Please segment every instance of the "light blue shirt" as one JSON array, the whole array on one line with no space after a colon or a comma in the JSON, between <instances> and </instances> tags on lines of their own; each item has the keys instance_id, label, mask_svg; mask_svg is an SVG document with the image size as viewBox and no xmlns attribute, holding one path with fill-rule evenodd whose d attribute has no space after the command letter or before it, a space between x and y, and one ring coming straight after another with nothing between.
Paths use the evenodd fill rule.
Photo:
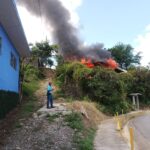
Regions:
<instances>
[{"instance_id":1,"label":"light blue shirt","mask_svg":"<svg viewBox=\"0 0 150 150\"><path fill-rule=\"evenodd\" d=\"M48 91L52 91L52 86L48 85L47 89Z\"/></svg>"}]
</instances>

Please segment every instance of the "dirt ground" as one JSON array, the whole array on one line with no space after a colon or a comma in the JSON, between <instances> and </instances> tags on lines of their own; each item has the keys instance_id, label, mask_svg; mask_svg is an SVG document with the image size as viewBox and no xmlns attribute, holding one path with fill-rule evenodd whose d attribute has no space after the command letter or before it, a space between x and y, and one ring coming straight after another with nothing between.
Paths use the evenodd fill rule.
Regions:
<instances>
[{"instance_id":1,"label":"dirt ground","mask_svg":"<svg viewBox=\"0 0 150 150\"><path fill-rule=\"evenodd\" d=\"M4 145L1 145L0 149L3 150L69 150L73 149L74 146L72 140L73 142L73 135L74 131L66 125L62 118L56 118L54 121L50 122L47 116L44 116L40 117L32 117L30 118L26 121L24 123L20 122L20 126L17 127L19 128L13 129L13 130L5 140L5 141Z\"/></svg>"}]
</instances>

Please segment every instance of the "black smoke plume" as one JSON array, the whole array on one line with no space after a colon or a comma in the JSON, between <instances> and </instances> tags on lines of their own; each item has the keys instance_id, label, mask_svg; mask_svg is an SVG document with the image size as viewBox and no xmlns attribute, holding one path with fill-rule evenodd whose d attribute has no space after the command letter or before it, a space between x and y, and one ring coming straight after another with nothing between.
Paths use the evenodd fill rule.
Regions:
<instances>
[{"instance_id":1,"label":"black smoke plume","mask_svg":"<svg viewBox=\"0 0 150 150\"><path fill-rule=\"evenodd\" d=\"M93 60L97 61L101 61L107 59L111 57L111 54L103 48L103 44L97 44L89 46L85 46L78 36L78 29L73 26L69 21L70 21L70 15L69 11L65 8L59 0L17 0L17 4L22 6L24 7L30 12L34 15L38 17L42 17L46 22L47 25L52 27L53 28L53 32L52 34L55 41L60 45L62 51L62 55L66 58L64 59L74 58L79 59L83 57L91 58Z\"/></svg>"}]
</instances>

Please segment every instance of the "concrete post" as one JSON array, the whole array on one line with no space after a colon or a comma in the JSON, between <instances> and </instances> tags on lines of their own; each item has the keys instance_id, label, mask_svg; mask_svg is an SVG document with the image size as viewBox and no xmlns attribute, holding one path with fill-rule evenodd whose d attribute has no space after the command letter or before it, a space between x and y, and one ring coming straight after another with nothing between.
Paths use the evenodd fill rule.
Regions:
<instances>
[{"instance_id":1,"label":"concrete post","mask_svg":"<svg viewBox=\"0 0 150 150\"><path fill-rule=\"evenodd\" d=\"M137 108L139 111L139 99L138 95L136 96L137 100Z\"/></svg>"},{"instance_id":2,"label":"concrete post","mask_svg":"<svg viewBox=\"0 0 150 150\"><path fill-rule=\"evenodd\" d=\"M136 109L136 100L134 95L132 96L133 104L134 109Z\"/></svg>"},{"instance_id":3,"label":"concrete post","mask_svg":"<svg viewBox=\"0 0 150 150\"><path fill-rule=\"evenodd\" d=\"M140 93L131 93L130 96L131 94L132 98L133 107L135 110L139 110L139 95L143 95Z\"/></svg>"}]
</instances>

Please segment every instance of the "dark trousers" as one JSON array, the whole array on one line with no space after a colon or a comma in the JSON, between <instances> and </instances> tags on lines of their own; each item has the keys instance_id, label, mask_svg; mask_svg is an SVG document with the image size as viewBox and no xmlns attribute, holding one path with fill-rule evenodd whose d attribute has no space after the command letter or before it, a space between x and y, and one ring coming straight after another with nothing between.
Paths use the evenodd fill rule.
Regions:
<instances>
[{"instance_id":1,"label":"dark trousers","mask_svg":"<svg viewBox=\"0 0 150 150\"><path fill-rule=\"evenodd\" d=\"M47 108L51 107L49 106L53 107L53 98L51 93L47 94Z\"/></svg>"}]
</instances>

